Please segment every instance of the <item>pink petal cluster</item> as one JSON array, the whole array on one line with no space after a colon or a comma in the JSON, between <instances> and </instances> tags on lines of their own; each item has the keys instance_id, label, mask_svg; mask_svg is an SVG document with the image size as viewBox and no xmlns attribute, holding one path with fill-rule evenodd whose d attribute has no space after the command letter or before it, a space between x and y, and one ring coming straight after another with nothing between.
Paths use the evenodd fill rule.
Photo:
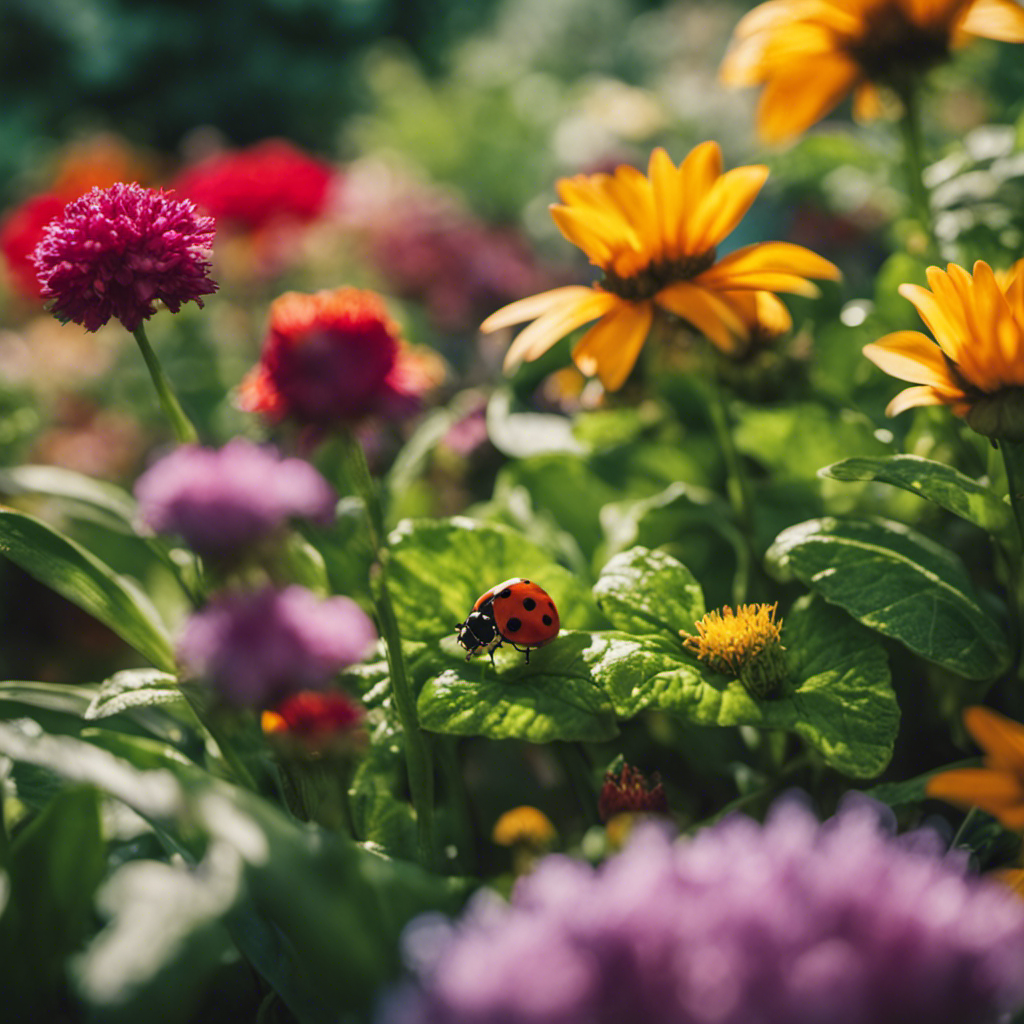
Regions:
<instances>
[{"instance_id":1,"label":"pink petal cluster","mask_svg":"<svg viewBox=\"0 0 1024 1024\"><path fill-rule=\"evenodd\" d=\"M269 587L253 592L224 592L187 620L178 643L178 659L194 675L205 680L227 703L265 708L292 692L323 689L341 669L367 656L378 636L371 620L353 600L339 595L322 601L306 588L293 585L283 589Z\"/></svg>"},{"instance_id":2,"label":"pink petal cluster","mask_svg":"<svg viewBox=\"0 0 1024 1024\"><path fill-rule=\"evenodd\" d=\"M105 189L95 188L67 205L62 213L47 226L33 257L43 298L51 300L52 312L63 321L73 321L94 332L114 317L132 332L156 312L156 301L161 301L174 313L190 300L202 306L202 296L213 293L218 286L209 278L209 259L214 233L214 219L198 214L193 203L160 190L150 190L136 184L117 183Z\"/></svg>"},{"instance_id":3,"label":"pink petal cluster","mask_svg":"<svg viewBox=\"0 0 1024 1024\"><path fill-rule=\"evenodd\" d=\"M219 450L191 445L181 446L155 464L140 477L135 487L141 521L156 532L181 535L189 547L207 557L228 557L238 554L278 530L291 518L305 518L327 524L333 519L337 496L328 483L310 463L297 458L282 458L274 449L258 445L243 438L235 438Z\"/></svg>"}]
</instances>

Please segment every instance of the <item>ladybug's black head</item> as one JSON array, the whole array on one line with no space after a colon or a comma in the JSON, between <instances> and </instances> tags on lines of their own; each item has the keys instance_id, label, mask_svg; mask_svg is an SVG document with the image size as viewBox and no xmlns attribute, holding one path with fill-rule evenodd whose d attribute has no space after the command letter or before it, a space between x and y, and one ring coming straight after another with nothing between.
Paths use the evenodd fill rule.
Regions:
<instances>
[{"instance_id":1,"label":"ladybug's black head","mask_svg":"<svg viewBox=\"0 0 1024 1024\"><path fill-rule=\"evenodd\" d=\"M493 643L498 636L496 624L493 615L488 612L480 611L471 612L465 621L458 627L457 640L470 654Z\"/></svg>"}]
</instances>

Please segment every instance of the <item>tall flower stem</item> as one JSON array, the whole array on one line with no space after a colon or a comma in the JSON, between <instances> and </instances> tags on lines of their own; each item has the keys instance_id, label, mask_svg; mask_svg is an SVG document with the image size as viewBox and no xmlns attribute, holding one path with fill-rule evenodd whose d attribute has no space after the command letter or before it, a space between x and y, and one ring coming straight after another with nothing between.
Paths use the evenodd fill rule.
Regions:
<instances>
[{"instance_id":1,"label":"tall flower stem","mask_svg":"<svg viewBox=\"0 0 1024 1024\"><path fill-rule=\"evenodd\" d=\"M998 444L1005 465L1010 503L1017 526L1017 535L1014 549L1006 552L1006 563L1008 576L1007 585L1014 616L1013 627L1018 649L1018 675L1024 677L1024 661L1020 649L1024 635L1024 563L1021 556L1024 551L1024 443L1001 438Z\"/></svg>"},{"instance_id":2,"label":"tall flower stem","mask_svg":"<svg viewBox=\"0 0 1024 1024\"><path fill-rule=\"evenodd\" d=\"M429 738L419 725L415 699L406 669L398 626L383 570L383 563L388 555L382 507L360 443L352 431L346 430L341 433L345 469L351 484L364 503L370 537L378 561L370 581L370 589L381 634L384 640L394 702L403 733L410 791L416 813L419 856L423 864L432 866L434 858L433 819L433 798L434 778L433 759Z\"/></svg>"},{"instance_id":3,"label":"tall flower stem","mask_svg":"<svg viewBox=\"0 0 1024 1024\"><path fill-rule=\"evenodd\" d=\"M940 258L940 250L936 236L929 193L924 181L923 139L920 114L920 85L915 77L909 76L896 87L903 109L899 122L903 146L903 159L908 191L913 212L925 233L928 245L927 258L937 262Z\"/></svg>"},{"instance_id":4,"label":"tall flower stem","mask_svg":"<svg viewBox=\"0 0 1024 1024\"><path fill-rule=\"evenodd\" d=\"M714 430L725 464L727 476L726 486L729 500L742 533L746 551L737 552L738 568L734 583L733 601L738 604L743 603L749 599L751 565L757 560L753 557L755 520L750 486L734 441L726 401L713 367L709 367L705 376L708 383L708 408Z\"/></svg>"},{"instance_id":5,"label":"tall flower stem","mask_svg":"<svg viewBox=\"0 0 1024 1024\"><path fill-rule=\"evenodd\" d=\"M195 443L199 438L194 426L188 418L181 406L148 339L144 328L141 323L133 332L147 366L163 410L178 443Z\"/></svg>"}]
</instances>

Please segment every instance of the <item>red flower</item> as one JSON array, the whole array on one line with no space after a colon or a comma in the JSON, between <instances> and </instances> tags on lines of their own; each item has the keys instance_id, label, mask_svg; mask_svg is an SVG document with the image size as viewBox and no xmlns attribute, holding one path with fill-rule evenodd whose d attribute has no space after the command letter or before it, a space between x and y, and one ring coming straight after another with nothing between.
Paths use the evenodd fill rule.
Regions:
<instances>
[{"instance_id":1,"label":"red flower","mask_svg":"<svg viewBox=\"0 0 1024 1024\"><path fill-rule=\"evenodd\" d=\"M260 718L263 734L276 738L279 745L296 747L308 753L340 752L361 746L366 737L361 728L365 715L364 709L356 701L339 691L300 691L286 697L272 710L265 710Z\"/></svg>"},{"instance_id":2,"label":"red flower","mask_svg":"<svg viewBox=\"0 0 1024 1024\"><path fill-rule=\"evenodd\" d=\"M66 200L51 192L31 197L20 205L9 211L0 223L0 250L4 257L11 280L17 291L30 301L39 301L42 297L42 289L31 257L42 238L45 227L63 211Z\"/></svg>"},{"instance_id":3,"label":"red flower","mask_svg":"<svg viewBox=\"0 0 1024 1024\"><path fill-rule=\"evenodd\" d=\"M288 418L304 425L323 427L341 423L354 423L374 412L393 418L415 412L422 394L437 381L436 358L433 372L428 359L405 346L381 299L375 293L344 287L312 294L289 292L277 298L270 307L270 322L260 363L241 383L239 403L244 410L260 413L275 421Z\"/></svg>"},{"instance_id":4,"label":"red flower","mask_svg":"<svg viewBox=\"0 0 1024 1024\"><path fill-rule=\"evenodd\" d=\"M307 155L283 139L271 139L242 150L217 153L184 170L175 181L175 188L223 222L242 230L257 231L276 220L311 221L322 212L337 172L331 164Z\"/></svg>"},{"instance_id":5,"label":"red flower","mask_svg":"<svg viewBox=\"0 0 1024 1024\"><path fill-rule=\"evenodd\" d=\"M607 822L619 814L630 813L669 814L667 798L660 780L655 774L652 786L641 772L624 763L619 773L607 772L600 795L598 812L602 822Z\"/></svg>"},{"instance_id":6,"label":"red flower","mask_svg":"<svg viewBox=\"0 0 1024 1024\"><path fill-rule=\"evenodd\" d=\"M33 256L44 298L52 300L52 310L59 320L77 322L93 332L115 317L131 332L156 312L155 301L160 300L174 313L188 300L203 306L201 296L214 292L218 286L209 278L209 255L214 233L214 219L198 215L192 202L134 184L118 183L105 189L96 188L67 205L60 216L47 226Z\"/></svg>"}]
</instances>

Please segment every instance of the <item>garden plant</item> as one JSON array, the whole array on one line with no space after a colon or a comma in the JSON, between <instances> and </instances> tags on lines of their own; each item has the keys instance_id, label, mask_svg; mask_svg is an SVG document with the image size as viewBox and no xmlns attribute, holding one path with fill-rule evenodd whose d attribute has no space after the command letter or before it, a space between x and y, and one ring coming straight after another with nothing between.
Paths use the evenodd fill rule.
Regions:
<instances>
[{"instance_id":1,"label":"garden plant","mask_svg":"<svg viewBox=\"0 0 1024 1024\"><path fill-rule=\"evenodd\" d=\"M541 43L515 27L541 14L528 0L508 0L488 31L475 23L440 76L386 45L366 55L362 115L344 111L342 141L258 137L242 145L204 128L173 156L107 131L56 141L33 174L9 175L0 239L4 265L0 341L0 1020L15 1022L353 1024L990 1024L1024 1020L1024 111L1020 95L1024 8L1014 0L771 0L758 6L667 4L552 4ZM717 40L685 53L706 110L673 104L671 32ZM580 70L574 36L640 60Z\"/></svg>"}]
</instances>

